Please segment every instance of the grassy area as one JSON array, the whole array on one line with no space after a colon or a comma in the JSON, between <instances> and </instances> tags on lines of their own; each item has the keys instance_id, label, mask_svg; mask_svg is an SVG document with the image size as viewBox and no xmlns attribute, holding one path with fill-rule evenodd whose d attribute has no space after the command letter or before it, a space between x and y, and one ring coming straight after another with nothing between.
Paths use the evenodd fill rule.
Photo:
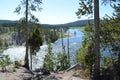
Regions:
<instances>
[{"instance_id":1,"label":"grassy area","mask_svg":"<svg viewBox=\"0 0 120 80\"><path fill-rule=\"evenodd\" d=\"M0 47L0 56L3 52L3 51L7 49L6 47L2 47L1 49Z\"/></svg>"},{"instance_id":2,"label":"grassy area","mask_svg":"<svg viewBox=\"0 0 120 80\"><path fill-rule=\"evenodd\" d=\"M13 34L14 33L16 32L7 32L9 33L4 33L0 34L0 38L1 37Z\"/></svg>"},{"instance_id":3,"label":"grassy area","mask_svg":"<svg viewBox=\"0 0 120 80\"><path fill-rule=\"evenodd\" d=\"M81 26L75 26L69 28L71 29L79 29L84 28L85 25Z\"/></svg>"}]
</instances>

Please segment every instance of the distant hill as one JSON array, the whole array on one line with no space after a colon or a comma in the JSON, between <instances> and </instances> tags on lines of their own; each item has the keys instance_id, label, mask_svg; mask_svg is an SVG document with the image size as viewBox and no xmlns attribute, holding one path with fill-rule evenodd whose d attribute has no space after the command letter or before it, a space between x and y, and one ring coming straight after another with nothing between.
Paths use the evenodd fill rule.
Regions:
<instances>
[{"instance_id":1,"label":"distant hill","mask_svg":"<svg viewBox=\"0 0 120 80\"><path fill-rule=\"evenodd\" d=\"M87 24L88 20L80 20L76 21L63 24L42 24L42 26L47 27L51 26L56 27L61 27L61 26L65 27L69 27L78 26L82 26ZM93 23L94 21L94 19L90 19L89 21Z\"/></svg>"},{"instance_id":2,"label":"distant hill","mask_svg":"<svg viewBox=\"0 0 120 80\"><path fill-rule=\"evenodd\" d=\"M6 20L0 20L0 24L6 24L13 23L17 23L18 21Z\"/></svg>"},{"instance_id":3,"label":"distant hill","mask_svg":"<svg viewBox=\"0 0 120 80\"><path fill-rule=\"evenodd\" d=\"M86 24L88 21L88 20L79 20L77 21L71 22L63 24L40 24L44 27L51 27L49 26L54 27L59 27L64 26L62 27L67 27L80 26L81 24L81 26ZM15 24L19 21L15 20L17 21L7 20L0 20L0 24ZM89 20L90 21L93 23L95 21L92 19Z\"/></svg>"},{"instance_id":4,"label":"distant hill","mask_svg":"<svg viewBox=\"0 0 120 80\"><path fill-rule=\"evenodd\" d=\"M67 26L75 26L86 25L88 21L88 20L77 20L79 21L70 22L62 25ZM93 23L94 21L95 20L91 19L89 21Z\"/></svg>"}]
</instances>

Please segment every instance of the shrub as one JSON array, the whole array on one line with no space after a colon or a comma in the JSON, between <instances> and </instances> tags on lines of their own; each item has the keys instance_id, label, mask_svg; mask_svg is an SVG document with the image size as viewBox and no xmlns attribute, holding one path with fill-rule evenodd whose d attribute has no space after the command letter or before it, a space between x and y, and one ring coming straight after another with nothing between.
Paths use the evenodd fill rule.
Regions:
<instances>
[{"instance_id":1,"label":"shrub","mask_svg":"<svg viewBox=\"0 0 120 80\"><path fill-rule=\"evenodd\" d=\"M0 62L0 67L1 67L3 72L4 72L8 69L5 68L11 64L13 63L10 61L10 58L7 54Z\"/></svg>"},{"instance_id":2,"label":"shrub","mask_svg":"<svg viewBox=\"0 0 120 80\"><path fill-rule=\"evenodd\" d=\"M18 68L22 65L17 61L14 62L15 68Z\"/></svg>"},{"instance_id":3,"label":"shrub","mask_svg":"<svg viewBox=\"0 0 120 80\"><path fill-rule=\"evenodd\" d=\"M54 57L54 53L52 51L52 46L50 42L51 42L49 39L48 49L48 53L45 55L43 67L45 67L43 68L49 71L53 71L54 67L54 61L53 63Z\"/></svg>"},{"instance_id":4,"label":"shrub","mask_svg":"<svg viewBox=\"0 0 120 80\"><path fill-rule=\"evenodd\" d=\"M58 70L59 69L60 70L64 70L70 67L70 64L66 53L59 53L57 56L57 63L59 66ZM57 65L57 67L58 67L58 66Z\"/></svg>"}]
</instances>

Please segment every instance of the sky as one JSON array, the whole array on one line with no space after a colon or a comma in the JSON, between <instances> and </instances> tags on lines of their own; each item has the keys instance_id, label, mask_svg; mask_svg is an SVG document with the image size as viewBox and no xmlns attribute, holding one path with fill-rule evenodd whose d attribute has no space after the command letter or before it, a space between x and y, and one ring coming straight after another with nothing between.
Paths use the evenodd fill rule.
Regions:
<instances>
[{"instance_id":1,"label":"sky","mask_svg":"<svg viewBox=\"0 0 120 80\"><path fill-rule=\"evenodd\" d=\"M62 24L75 21L79 20L88 19L88 17L86 16L84 16L79 19L77 17L75 13L79 7L79 0L42 0L42 4L40 5L43 9L42 8L41 12L35 12L34 15L38 18L40 23L45 24ZM0 20L18 20L24 15L19 15L15 13L14 12L15 9L20 2L22 0L1 0L0 3ZM110 16L112 15L113 11L113 10L109 5L108 3L106 6L101 4L100 2L100 18L104 17L106 13L107 14Z\"/></svg>"}]
</instances>

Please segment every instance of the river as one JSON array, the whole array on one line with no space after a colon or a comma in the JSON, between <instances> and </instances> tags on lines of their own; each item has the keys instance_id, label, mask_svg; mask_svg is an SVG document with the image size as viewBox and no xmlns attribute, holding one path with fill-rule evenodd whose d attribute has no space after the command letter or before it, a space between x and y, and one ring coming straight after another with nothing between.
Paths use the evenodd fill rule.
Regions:
<instances>
[{"instance_id":1,"label":"river","mask_svg":"<svg viewBox=\"0 0 120 80\"><path fill-rule=\"evenodd\" d=\"M69 34L74 34L73 36L69 37L69 47L70 59L71 64L74 64L75 60L75 56L76 52L80 47L82 43L82 38L84 34L82 33L81 29L69 29L67 32L71 33ZM10 59L12 62L17 61L23 61L25 57L25 46L12 46L10 47L1 54L4 55L9 55L10 57ZM32 64L33 70L38 68L42 67L45 55L46 55L47 51L47 49L48 45L42 45L41 47L40 45L40 50L35 54L37 55L33 55L33 62ZM52 44L52 49L53 53L57 54L61 52L62 52L62 39L59 39L53 43ZM68 51L68 45L67 47L68 41L67 43L68 39L68 38L63 38L63 45L64 43L66 54Z\"/></svg>"}]
</instances>

